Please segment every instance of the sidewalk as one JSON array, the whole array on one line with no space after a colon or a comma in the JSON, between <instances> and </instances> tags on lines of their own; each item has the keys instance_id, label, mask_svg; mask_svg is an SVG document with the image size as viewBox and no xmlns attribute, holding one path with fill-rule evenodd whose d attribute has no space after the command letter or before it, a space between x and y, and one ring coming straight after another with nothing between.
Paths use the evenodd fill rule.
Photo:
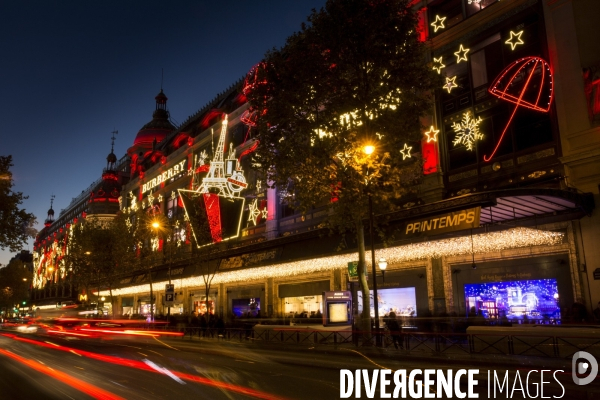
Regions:
<instances>
[{"instance_id":1,"label":"sidewalk","mask_svg":"<svg viewBox=\"0 0 600 400\"><path fill-rule=\"evenodd\" d=\"M332 355L349 352L357 352L369 358L388 359L404 359L414 361L422 360L429 362L441 361L490 368L536 369L561 369L567 372L571 371L571 359L497 354L441 353L430 352L418 349L409 351L399 350L392 347L380 348L372 346L356 346L352 343L336 344L331 343L323 344L308 342L299 344L295 343L268 342L263 340L255 340L250 337L242 340L238 338L229 340L217 337L201 337L197 335L188 336L178 339L160 339L171 345L183 344L197 346L213 343L234 343L238 345L242 344L253 348L305 353L309 351Z\"/></svg>"}]
</instances>

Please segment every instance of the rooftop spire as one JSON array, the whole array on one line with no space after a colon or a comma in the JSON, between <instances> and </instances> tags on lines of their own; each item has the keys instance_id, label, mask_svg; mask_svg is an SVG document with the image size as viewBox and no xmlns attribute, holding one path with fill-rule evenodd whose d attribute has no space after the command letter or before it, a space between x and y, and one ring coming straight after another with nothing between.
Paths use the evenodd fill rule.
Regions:
<instances>
[{"instance_id":1,"label":"rooftop spire","mask_svg":"<svg viewBox=\"0 0 600 400\"><path fill-rule=\"evenodd\" d=\"M52 194L51 197L51 203L49 211L48 209L48 214L47 218L44 223L44 224L46 227L50 227L54 221L54 217L53 202L55 195Z\"/></svg>"}]
</instances>

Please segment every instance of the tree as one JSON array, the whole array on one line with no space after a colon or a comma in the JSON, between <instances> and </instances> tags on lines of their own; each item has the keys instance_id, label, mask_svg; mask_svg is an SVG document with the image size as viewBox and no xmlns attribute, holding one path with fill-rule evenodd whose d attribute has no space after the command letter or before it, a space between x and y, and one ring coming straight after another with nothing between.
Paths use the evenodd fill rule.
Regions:
<instances>
[{"instance_id":1,"label":"tree","mask_svg":"<svg viewBox=\"0 0 600 400\"><path fill-rule=\"evenodd\" d=\"M264 169L273 186L293 193L292 205L303 213L316 206L326 205L331 209L326 222L332 231L351 232L356 236L359 258L358 271L363 301L362 329L370 331L370 296L365 274L364 222L369 216L369 200L377 212L393 211L398 205L400 198L410 192L422 176L421 165L414 154L408 159L406 148L417 144L421 137L420 119L432 106L432 89L441 83L426 62L425 44L419 41L417 19L407 0L329 0L321 11L314 10L301 30L288 38L284 47L267 52L262 63L254 70L246 91L256 123L256 137L260 144L253 160Z\"/></svg>"},{"instance_id":2,"label":"tree","mask_svg":"<svg viewBox=\"0 0 600 400\"><path fill-rule=\"evenodd\" d=\"M71 273L71 283L77 287L85 289L85 293L89 296L93 284L98 284L105 259L101 243L105 239L99 221L94 218L88 218L78 223L73 226L68 245L68 251L64 258L65 265ZM88 301L92 300L88 297Z\"/></svg>"},{"instance_id":3,"label":"tree","mask_svg":"<svg viewBox=\"0 0 600 400\"><path fill-rule=\"evenodd\" d=\"M191 262L195 267L195 274L201 276L204 284L204 300L208 311L210 311L209 300L210 289L214 278L220 267L220 259L216 259L215 255L227 245L221 241L221 233L211 228L211 219L208 212L206 200L207 196L212 196L213 200L217 198L217 193L189 193L191 194L182 193L183 201L187 208L187 217L193 238Z\"/></svg>"},{"instance_id":4,"label":"tree","mask_svg":"<svg viewBox=\"0 0 600 400\"><path fill-rule=\"evenodd\" d=\"M132 218L132 238L135 246L138 264L139 269L146 272L146 278L149 282L150 288L150 301L151 305L150 310L151 316L151 320L154 320L154 305L155 301L153 291L153 281L152 274L155 267L165 262L164 255L158 252L159 248L160 239L164 231L169 237L171 230L168 219L163 213L155 212L153 208L149 212L138 208Z\"/></svg>"},{"instance_id":5,"label":"tree","mask_svg":"<svg viewBox=\"0 0 600 400\"><path fill-rule=\"evenodd\" d=\"M20 192L16 192L12 191L13 183L12 175L9 169L13 166L12 161L12 156L0 156L0 249L4 249L8 248L11 252L15 252L19 251L28 238L35 238L36 232L33 227L36 222L36 217L32 214L27 212L19 207L27 197Z\"/></svg>"},{"instance_id":6,"label":"tree","mask_svg":"<svg viewBox=\"0 0 600 400\"><path fill-rule=\"evenodd\" d=\"M15 304L22 304L29 299L28 289L31 282L31 274L26 266L21 260L14 258L4 267L0 269L0 307L7 311L8 309L12 309Z\"/></svg>"},{"instance_id":7,"label":"tree","mask_svg":"<svg viewBox=\"0 0 600 400\"><path fill-rule=\"evenodd\" d=\"M111 304L113 303L112 288L116 280L120 274L127 272L132 263L134 253L130 238L124 218L118 216L109 221L101 220L92 216L87 218L74 226L72 234L68 243L68 252L64 258L65 266L69 266L75 284L85 288L86 294L90 294L90 288L95 286L99 292L101 284L107 285L109 290Z\"/></svg>"}]
</instances>

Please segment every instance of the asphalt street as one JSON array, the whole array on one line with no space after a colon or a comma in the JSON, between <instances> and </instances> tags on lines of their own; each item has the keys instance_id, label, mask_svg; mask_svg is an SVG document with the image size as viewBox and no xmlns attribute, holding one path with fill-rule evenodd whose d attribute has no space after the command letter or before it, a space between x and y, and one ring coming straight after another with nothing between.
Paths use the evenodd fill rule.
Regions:
<instances>
[{"instance_id":1,"label":"asphalt street","mask_svg":"<svg viewBox=\"0 0 600 400\"><path fill-rule=\"evenodd\" d=\"M481 371L476 377L478 384L475 391L482 398L492 397L488 391L488 370L503 374L509 369L509 387L515 386L517 370L523 383L527 373L532 370L563 368L564 361L547 360L542 363L503 363L494 359L448 359L409 355L395 350L357 349L308 345L280 346L263 345L246 341L226 341L211 339L168 339L139 336L127 339L108 336L93 339L40 334L19 334L0 332L0 399L87 399L92 398L129 399L340 399L340 369L367 369L371 375L374 369L408 370L421 369L437 369L452 370L476 368ZM570 371L555 374L561 385L548 373L544 378L544 396L568 399L600 398L600 385L597 380L589 386L574 386ZM534 394L532 383L541 381L538 373L532 372L529 381L530 396ZM524 397L518 387L511 398L529 398L526 392ZM461 379L461 390L467 391L467 379ZM373 398L381 398L378 385ZM363 388L360 398L368 398ZM498 393L496 398L507 398Z\"/></svg>"}]
</instances>

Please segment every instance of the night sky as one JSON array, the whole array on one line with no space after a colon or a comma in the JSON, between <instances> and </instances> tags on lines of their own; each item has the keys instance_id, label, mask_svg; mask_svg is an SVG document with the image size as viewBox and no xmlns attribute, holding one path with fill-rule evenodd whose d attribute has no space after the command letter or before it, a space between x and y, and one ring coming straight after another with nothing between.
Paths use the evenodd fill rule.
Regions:
<instances>
[{"instance_id":1,"label":"night sky","mask_svg":"<svg viewBox=\"0 0 600 400\"><path fill-rule=\"evenodd\" d=\"M56 196L54 203L55 217L83 190L101 176L111 144L111 131L118 130L114 153L120 158L132 144L139 129L152 119L156 97L161 87L161 70L165 70L162 88L169 99L167 105L173 121L181 123L204 106L219 93L237 81L273 47L281 47L289 35L299 30L312 8L321 8L326 0L224 1L112 1L92 1L0 0L0 155L13 155L15 190L29 196L22 206L38 218L37 230L43 227L52 194ZM0 264L6 264L12 255L7 251L0 251ZM30 240L28 250L34 250Z\"/></svg>"}]
</instances>

